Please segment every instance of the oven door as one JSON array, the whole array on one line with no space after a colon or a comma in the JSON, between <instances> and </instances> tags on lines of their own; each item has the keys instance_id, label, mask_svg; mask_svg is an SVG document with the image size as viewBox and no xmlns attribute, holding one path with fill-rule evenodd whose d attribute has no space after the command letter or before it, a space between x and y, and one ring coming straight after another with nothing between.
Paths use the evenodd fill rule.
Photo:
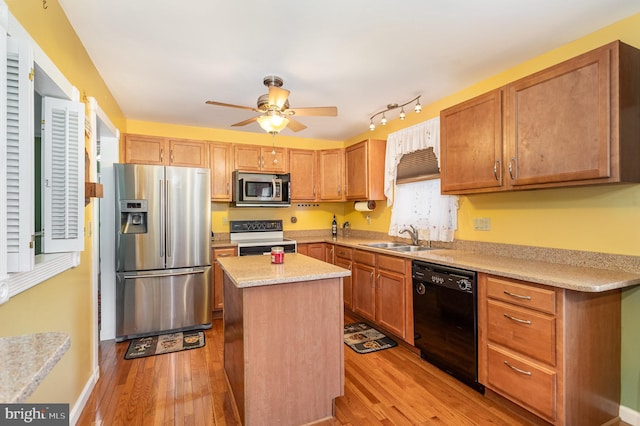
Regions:
<instances>
[{"instance_id":1,"label":"oven door","mask_svg":"<svg viewBox=\"0 0 640 426\"><path fill-rule=\"evenodd\" d=\"M289 241L269 242L243 242L238 244L238 256L261 255L271 255L271 248L276 246L283 247L285 253L296 253L296 241L287 240Z\"/></svg>"}]
</instances>

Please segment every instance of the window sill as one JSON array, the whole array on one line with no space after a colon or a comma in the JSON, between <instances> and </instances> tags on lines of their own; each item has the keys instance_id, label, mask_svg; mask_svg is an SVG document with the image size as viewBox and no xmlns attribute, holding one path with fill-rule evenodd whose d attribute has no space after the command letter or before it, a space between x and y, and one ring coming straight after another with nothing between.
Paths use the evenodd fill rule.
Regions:
<instances>
[{"instance_id":1,"label":"window sill","mask_svg":"<svg viewBox=\"0 0 640 426\"><path fill-rule=\"evenodd\" d=\"M35 263L33 271L14 273L10 274L2 284L8 286L8 299L37 285L69 269L77 267L80 263L80 252L70 252L66 253L46 254L35 256ZM0 297L0 303L3 302Z\"/></svg>"}]
</instances>

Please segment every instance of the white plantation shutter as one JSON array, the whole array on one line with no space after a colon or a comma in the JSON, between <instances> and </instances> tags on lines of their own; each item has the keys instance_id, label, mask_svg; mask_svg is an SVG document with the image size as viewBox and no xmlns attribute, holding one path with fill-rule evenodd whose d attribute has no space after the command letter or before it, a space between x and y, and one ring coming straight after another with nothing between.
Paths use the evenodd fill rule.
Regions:
<instances>
[{"instance_id":1,"label":"white plantation shutter","mask_svg":"<svg viewBox=\"0 0 640 426\"><path fill-rule=\"evenodd\" d=\"M0 99L4 101L0 101L0 304L8 300L8 285L4 281L7 276L7 268L6 223L6 191L2 188L6 188L6 101L7 88L6 84L7 66L7 39L8 17L8 9L5 3L0 3L0 83Z\"/></svg>"},{"instance_id":2,"label":"white plantation shutter","mask_svg":"<svg viewBox=\"0 0 640 426\"><path fill-rule=\"evenodd\" d=\"M33 61L30 45L24 41L8 38L7 47L6 90L6 185L7 223L6 227L7 253L7 266L8 272L30 271L34 267L34 251L33 236L34 232L33 193L34 160L33 155L34 140L33 101L33 83L32 79Z\"/></svg>"},{"instance_id":3,"label":"white plantation shutter","mask_svg":"<svg viewBox=\"0 0 640 426\"><path fill-rule=\"evenodd\" d=\"M42 248L44 253L79 251L84 249L84 115L84 103L45 97L42 104L43 127L42 131L43 197L42 207L43 233Z\"/></svg>"}]
</instances>

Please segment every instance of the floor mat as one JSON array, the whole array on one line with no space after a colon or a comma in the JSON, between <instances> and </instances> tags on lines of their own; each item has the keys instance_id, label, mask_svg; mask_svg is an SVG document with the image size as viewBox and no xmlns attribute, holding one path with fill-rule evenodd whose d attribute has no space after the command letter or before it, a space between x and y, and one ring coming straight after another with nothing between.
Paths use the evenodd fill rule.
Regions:
<instances>
[{"instance_id":1,"label":"floor mat","mask_svg":"<svg viewBox=\"0 0 640 426\"><path fill-rule=\"evenodd\" d=\"M390 348L397 346L397 342L384 334L364 323L359 322L357 323L348 324L344 326L344 343L358 353L363 354Z\"/></svg>"}]
</instances>

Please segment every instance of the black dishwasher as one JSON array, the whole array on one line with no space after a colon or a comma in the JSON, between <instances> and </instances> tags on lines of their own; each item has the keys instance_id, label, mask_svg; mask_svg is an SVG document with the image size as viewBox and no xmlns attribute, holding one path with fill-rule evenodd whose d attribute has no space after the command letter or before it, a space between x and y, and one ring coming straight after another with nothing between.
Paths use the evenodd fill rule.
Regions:
<instances>
[{"instance_id":1,"label":"black dishwasher","mask_svg":"<svg viewBox=\"0 0 640 426\"><path fill-rule=\"evenodd\" d=\"M477 305L476 272L414 260L412 266L415 345L420 351L421 357L449 374L480 392L484 394L484 386L478 382L477 341Z\"/></svg>"}]
</instances>

